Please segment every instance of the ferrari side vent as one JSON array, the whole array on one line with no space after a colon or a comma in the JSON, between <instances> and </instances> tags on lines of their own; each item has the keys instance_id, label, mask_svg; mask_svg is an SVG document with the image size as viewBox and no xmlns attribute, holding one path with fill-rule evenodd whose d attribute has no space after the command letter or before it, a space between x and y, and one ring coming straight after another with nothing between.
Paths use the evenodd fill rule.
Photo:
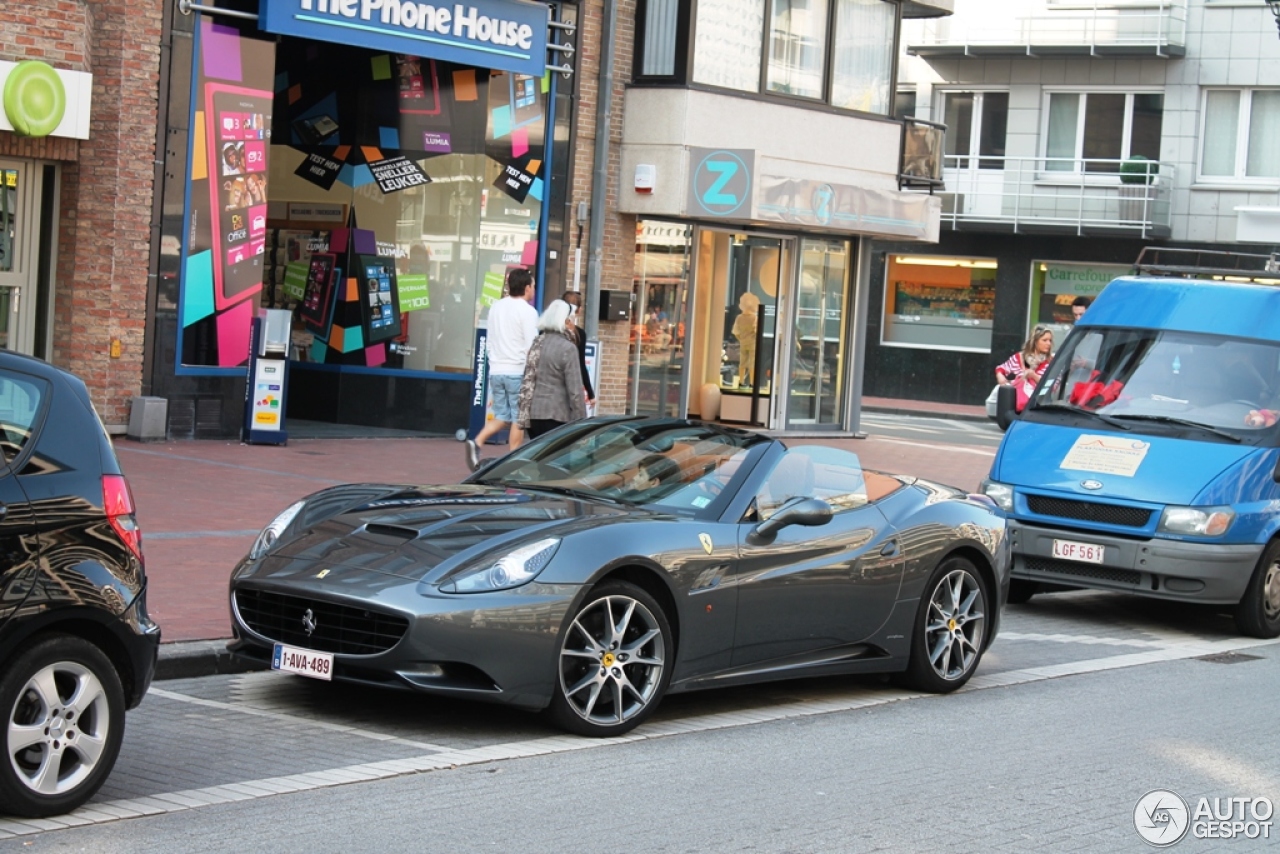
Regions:
<instances>
[{"instance_id":1,"label":"ferrari side vent","mask_svg":"<svg viewBox=\"0 0 1280 854\"><path fill-rule=\"evenodd\" d=\"M236 613L241 622L253 632L271 641L318 651L347 655L371 655L381 653L395 646L408 630L409 620L401 616L319 600L250 589L238 589L235 595Z\"/></svg>"}]
</instances>

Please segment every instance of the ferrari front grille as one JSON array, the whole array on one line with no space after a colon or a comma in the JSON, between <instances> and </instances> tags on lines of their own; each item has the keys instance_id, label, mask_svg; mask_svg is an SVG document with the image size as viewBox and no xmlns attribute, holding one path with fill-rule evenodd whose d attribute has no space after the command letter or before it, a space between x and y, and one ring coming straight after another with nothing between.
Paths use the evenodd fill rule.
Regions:
<instances>
[{"instance_id":1,"label":"ferrari front grille","mask_svg":"<svg viewBox=\"0 0 1280 854\"><path fill-rule=\"evenodd\" d=\"M1081 577L1121 584L1137 586L1141 584L1141 573L1131 570L1105 567L1039 557L1026 557L1025 566L1028 571Z\"/></svg>"},{"instance_id":2,"label":"ferrari front grille","mask_svg":"<svg viewBox=\"0 0 1280 854\"><path fill-rule=\"evenodd\" d=\"M1082 501L1035 495L1027 495L1029 510L1037 515L1050 516L1128 527L1141 528L1148 524L1152 511L1141 508L1087 501Z\"/></svg>"},{"instance_id":3,"label":"ferrari front grille","mask_svg":"<svg viewBox=\"0 0 1280 854\"><path fill-rule=\"evenodd\" d=\"M326 601L250 589L240 589L235 592L236 609L242 622L253 632L272 641L318 651L349 655L370 655L383 652L395 646L408 630L409 622L406 618L360 607L336 604Z\"/></svg>"}]
</instances>

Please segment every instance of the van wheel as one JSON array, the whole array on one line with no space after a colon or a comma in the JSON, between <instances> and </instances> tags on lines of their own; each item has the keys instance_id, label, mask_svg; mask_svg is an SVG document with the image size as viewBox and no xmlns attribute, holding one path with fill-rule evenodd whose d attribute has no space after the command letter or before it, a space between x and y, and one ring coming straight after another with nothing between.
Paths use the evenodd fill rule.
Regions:
<instances>
[{"instance_id":1,"label":"van wheel","mask_svg":"<svg viewBox=\"0 0 1280 854\"><path fill-rule=\"evenodd\" d=\"M1010 604L1024 604L1030 600L1036 593L1040 592L1041 588L1040 583L1021 579L1011 579L1007 602Z\"/></svg>"},{"instance_id":2,"label":"van wheel","mask_svg":"<svg viewBox=\"0 0 1280 854\"><path fill-rule=\"evenodd\" d=\"M124 733L125 700L121 682L111 662L99 648L78 637L54 636L37 642L17 655L0 679L0 709L4 716L0 739L4 746L0 762L0 811L27 817L42 817L68 812L84 804L104 783L118 756Z\"/></svg>"},{"instance_id":3,"label":"van wheel","mask_svg":"<svg viewBox=\"0 0 1280 854\"><path fill-rule=\"evenodd\" d=\"M1238 630L1244 635L1260 638L1274 638L1280 635L1280 540L1269 543L1235 612L1235 620Z\"/></svg>"}]
</instances>

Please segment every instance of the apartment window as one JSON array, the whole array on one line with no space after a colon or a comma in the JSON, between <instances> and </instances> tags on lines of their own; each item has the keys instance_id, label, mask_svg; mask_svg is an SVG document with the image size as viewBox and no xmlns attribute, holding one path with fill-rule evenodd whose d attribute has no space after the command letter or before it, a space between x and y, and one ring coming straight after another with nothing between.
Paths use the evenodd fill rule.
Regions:
<instances>
[{"instance_id":1,"label":"apartment window","mask_svg":"<svg viewBox=\"0 0 1280 854\"><path fill-rule=\"evenodd\" d=\"M1135 155L1141 155L1151 160L1159 160L1164 95L1157 93L1071 92L1053 92L1048 94L1047 122L1044 153L1046 171L1118 173L1121 161Z\"/></svg>"},{"instance_id":2,"label":"apartment window","mask_svg":"<svg viewBox=\"0 0 1280 854\"><path fill-rule=\"evenodd\" d=\"M942 120L947 127L943 152L956 159L946 161L946 166L964 169L974 167L988 169L1003 169L1006 144L1009 97L1008 92L948 92L943 97Z\"/></svg>"},{"instance_id":3,"label":"apartment window","mask_svg":"<svg viewBox=\"0 0 1280 854\"><path fill-rule=\"evenodd\" d=\"M1199 175L1205 178L1245 179L1280 177L1280 90L1210 90L1205 92L1203 141Z\"/></svg>"},{"instance_id":4,"label":"apartment window","mask_svg":"<svg viewBox=\"0 0 1280 854\"><path fill-rule=\"evenodd\" d=\"M825 102L840 108L887 115L890 109L892 73L897 38L898 0L695 0L691 82L728 89ZM675 42L676 34L649 20L646 6L639 76L659 76L679 63L662 63L656 59L665 53L654 41ZM662 0L647 0L651 4L660 4Z\"/></svg>"}]
</instances>

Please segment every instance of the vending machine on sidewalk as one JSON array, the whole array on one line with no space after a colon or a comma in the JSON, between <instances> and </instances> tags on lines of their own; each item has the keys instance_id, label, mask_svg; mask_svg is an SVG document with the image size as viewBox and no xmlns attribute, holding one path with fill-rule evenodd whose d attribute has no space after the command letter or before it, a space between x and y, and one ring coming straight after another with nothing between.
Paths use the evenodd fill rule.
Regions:
<instances>
[{"instance_id":1,"label":"vending machine on sidewalk","mask_svg":"<svg viewBox=\"0 0 1280 854\"><path fill-rule=\"evenodd\" d=\"M285 405L287 390L288 356L291 334L292 311L277 309L262 309L252 321L245 412L241 440L250 444L268 444L283 445L287 443L287 432L285 428Z\"/></svg>"}]
</instances>

